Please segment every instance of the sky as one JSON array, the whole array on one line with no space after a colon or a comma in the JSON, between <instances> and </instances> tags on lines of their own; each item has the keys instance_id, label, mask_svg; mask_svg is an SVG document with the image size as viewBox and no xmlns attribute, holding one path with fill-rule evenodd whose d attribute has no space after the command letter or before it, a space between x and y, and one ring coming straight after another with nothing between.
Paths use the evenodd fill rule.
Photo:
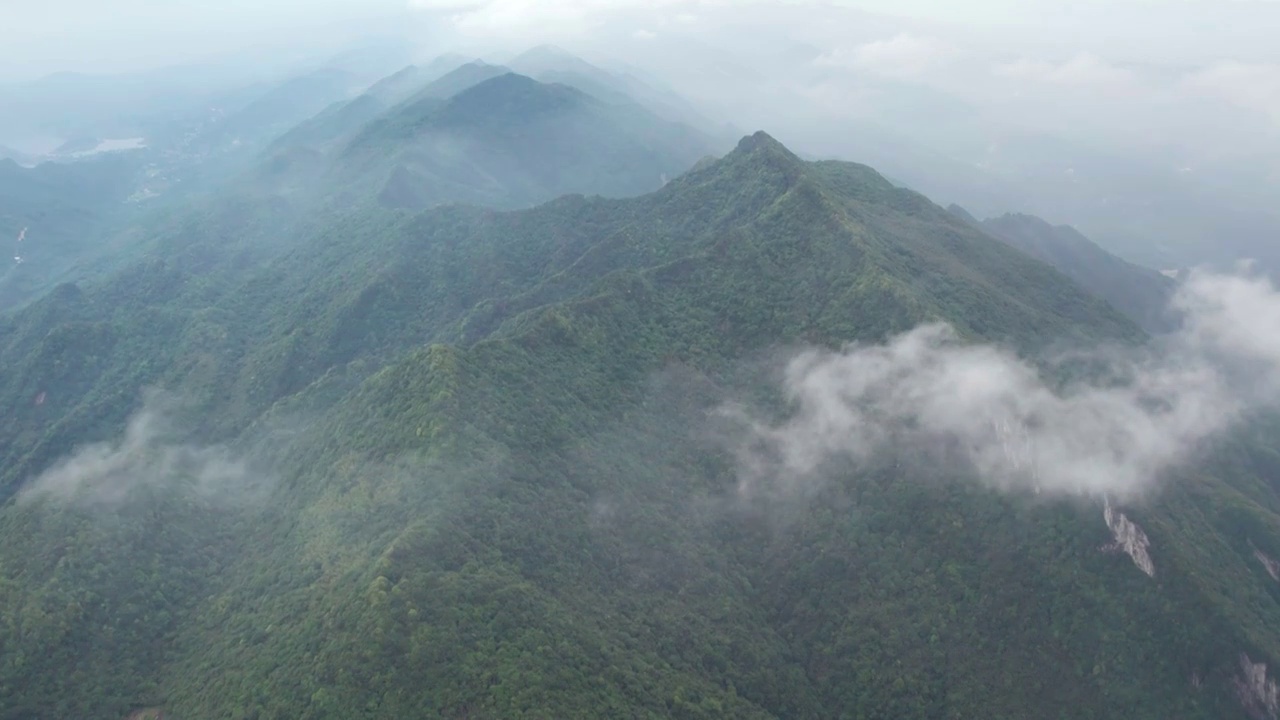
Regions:
<instances>
[{"instance_id":1,"label":"sky","mask_svg":"<svg viewBox=\"0 0 1280 720\"><path fill-rule=\"evenodd\" d=\"M680 18L732 14L747 6L754 17L786 18L784 24L806 25L802 15L820 15L819 8L837 6L974 31L1011 35L1005 42L1021 40L1040 46L1069 45L1110 52L1125 61L1154 57L1201 61L1214 55L1252 61L1277 57L1272 33L1280 16L1280 2L1273 0L972 0L963 3L950 0L736 0L415 0L111 0L48 0L38 3L0 0L0 27L5 27L8 58L0 68L0 79L24 79L56 71L115 72L192 61L273 44L334 46L370 33L403 32L439 41L452 33L470 40L556 37L585 40L604 25L626 23L630 31L657 35Z\"/></svg>"},{"instance_id":2,"label":"sky","mask_svg":"<svg viewBox=\"0 0 1280 720\"><path fill-rule=\"evenodd\" d=\"M255 51L280 46L324 48L358 40L362 36L403 29L403 19L416 17L403 0L133 0L50 0L34 3L17 0L0 0L0 27L5 28L7 61L0 65L0 80L25 80L56 72L116 73L208 60L247 51Z\"/></svg>"}]
</instances>

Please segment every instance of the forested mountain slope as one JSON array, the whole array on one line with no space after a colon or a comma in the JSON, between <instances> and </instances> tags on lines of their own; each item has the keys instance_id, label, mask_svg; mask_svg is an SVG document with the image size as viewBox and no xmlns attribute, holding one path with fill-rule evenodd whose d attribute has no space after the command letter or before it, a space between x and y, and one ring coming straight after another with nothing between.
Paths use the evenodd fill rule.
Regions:
<instances>
[{"instance_id":1,"label":"forested mountain slope","mask_svg":"<svg viewBox=\"0 0 1280 720\"><path fill-rule=\"evenodd\" d=\"M125 205L143 171L143 164L136 155L125 153L70 163L46 162L34 167L23 167L10 160L0 160L0 287L0 314L41 295L63 276L75 262L98 249L133 210Z\"/></svg>"},{"instance_id":2,"label":"forested mountain slope","mask_svg":"<svg viewBox=\"0 0 1280 720\"><path fill-rule=\"evenodd\" d=\"M594 65L558 47L544 45L532 48L511 59L507 64L516 72L544 82L569 85L611 104L628 104L637 103L665 119L683 123L715 136L718 142L723 140L719 127L700 112L687 100L670 89L655 87L629 74L610 72ZM725 147L731 147L733 138L729 138L729 143Z\"/></svg>"},{"instance_id":3,"label":"forested mountain slope","mask_svg":"<svg viewBox=\"0 0 1280 720\"><path fill-rule=\"evenodd\" d=\"M1107 252L1070 226L1054 226L1036 217L1023 214L1007 214L977 223L984 229L1030 255L1047 262L1091 292L1107 300L1116 308L1152 331L1168 330L1177 323L1168 308L1176 286L1175 281L1154 270L1132 264Z\"/></svg>"},{"instance_id":4,"label":"forested mountain slope","mask_svg":"<svg viewBox=\"0 0 1280 720\"><path fill-rule=\"evenodd\" d=\"M574 191L633 196L656 188L708 153L712 145L694 130L658 119L637 106L614 107L567 88L522 80L474 94L464 92L508 72L503 68L474 62L454 66L444 58L422 68L410 67L388 76L354 99L339 101L285 132L285 127L323 103L348 93L353 75L335 70L307 74L250 95L256 98L226 117L214 111L208 118L177 117L144 149L25 169L7 160L0 171L0 235L10 236L10 258L0 279L0 313L12 310L48 291L55 282L95 277L128 264L143 250L188 256L195 254L183 234L209 235L237 229L232 252L215 251L216 258L260 261L291 245L303 226L330 224L371 204L417 207L462 200L503 207L525 206Z\"/></svg>"},{"instance_id":5,"label":"forested mountain slope","mask_svg":"<svg viewBox=\"0 0 1280 720\"><path fill-rule=\"evenodd\" d=\"M286 196L320 196L328 206L343 206L372 200L386 207L416 210L447 202L466 202L502 208L524 207L568 193L588 193L618 197L642 194L659 188L668 179L683 172L711 151L713 143L692 128L660 119L637 105L610 105L568 86L541 83L490 64L468 63L427 85L399 104L383 109L377 101L363 97L344 107L328 111L277 141L256 182Z\"/></svg>"},{"instance_id":6,"label":"forested mountain slope","mask_svg":"<svg viewBox=\"0 0 1280 720\"><path fill-rule=\"evenodd\" d=\"M0 717L122 717L139 708L162 707L172 718L845 717L1246 717L1246 704L1267 716L1266 668L1256 695L1239 663L1280 660L1280 588L1256 558L1280 556L1279 503L1266 477L1280 465L1248 437L1240 451L1196 467L1149 503L1124 510L1144 527L1158 571L1149 577L1121 553L1099 551L1112 539L1099 504L1003 494L975 482L963 465L914 462L906 449L865 467L833 467L822 482L796 491L743 497L740 468L717 411L735 400L783 412L770 353L803 344L879 341L931 319L951 322L966 339L995 341L1030 353L1062 341L1142 342L1138 326L1061 274L858 164L803 162L762 132L650 194L628 200L572 196L516 213L447 206L416 214L377 212L352 217L262 268L194 265L159 256L99 285L66 286L0 325L5 417L0 443L7 502L0 512ZM215 233L192 241L212 253L228 239ZM165 388L171 399L143 398L144 387Z\"/></svg>"},{"instance_id":7,"label":"forested mountain slope","mask_svg":"<svg viewBox=\"0 0 1280 720\"><path fill-rule=\"evenodd\" d=\"M422 68L411 66L385 78L354 99L339 101L290 130L273 143L268 153L296 151L300 146L316 150L325 150L335 143L346 140L366 125L395 108L395 112L380 122L387 123L406 122L405 115L416 116L406 120L412 122L436 107L444 100L482 81L509 72L505 69L476 61L460 65L437 77L429 66Z\"/></svg>"},{"instance_id":8,"label":"forested mountain slope","mask_svg":"<svg viewBox=\"0 0 1280 720\"><path fill-rule=\"evenodd\" d=\"M660 120L636 106L628 108L609 106L571 87L541 83L509 72L474 84L436 106L432 96L410 101L407 108L393 110L384 121L375 121L354 137L341 156L342 172L386 172L390 176L379 197L385 205L414 209L448 198L505 207L541 201L572 191L613 196L636 195L660 187L666 178L684 171L708 152L710 145L693 129Z\"/></svg>"}]
</instances>

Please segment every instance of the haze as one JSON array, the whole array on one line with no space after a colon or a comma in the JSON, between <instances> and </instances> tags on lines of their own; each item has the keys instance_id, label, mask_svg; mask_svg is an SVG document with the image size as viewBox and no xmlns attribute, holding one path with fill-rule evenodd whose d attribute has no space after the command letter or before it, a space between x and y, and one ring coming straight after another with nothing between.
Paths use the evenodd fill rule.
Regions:
<instances>
[{"instance_id":1,"label":"haze","mask_svg":"<svg viewBox=\"0 0 1280 720\"><path fill-rule=\"evenodd\" d=\"M1272 40L1280 21L1280 3L1153 0L1093 2L806 1L640 0L446 0L163 2L132 0L107 6L76 0L6 6L9 59L0 70L12 93L50 84L49 73L139 74L158 87L157 70L186 65L185 74L164 74L165 87L181 87L194 103L192 76L211 91L276 80L357 46L368 55L366 83L409 62L424 62L450 51L501 63L531 46L554 44L605 68L628 72L683 95L727 135L763 128L803 154L861 161L943 204L956 202L980 217L1022 211L1079 228L1107 249L1160 270L1257 258L1269 269L1280 263L1274 240L1280 219L1271 201L1280 189L1280 51ZM67 139L24 116L23 103L7 102L0 114L0 145L41 152Z\"/></svg>"}]
</instances>

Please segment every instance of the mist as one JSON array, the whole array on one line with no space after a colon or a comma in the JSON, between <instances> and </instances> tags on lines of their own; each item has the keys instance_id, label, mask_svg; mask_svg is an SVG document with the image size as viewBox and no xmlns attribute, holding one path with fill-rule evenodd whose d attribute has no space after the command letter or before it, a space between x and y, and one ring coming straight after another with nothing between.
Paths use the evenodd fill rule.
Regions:
<instances>
[{"instance_id":1,"label":"mist","mask_svg":"<svg viewBox=\"0 0 1280 720\"><path fill-rule=\"evenodd\" d=\"M81 0L56 0L44 3L8 4L0 13L6 31L6 61L0 71L0 81L21 82L56 73L118 74L141 73L172 66L206 63L240 63L265 60L272 65L296 53L336 52L346 44L361 42L371 37L402 32L411 15L401 0L369 0L360 3L343 0L271 0L267 2L228 1L214 4L182 1L122 0L107 5ZM259 74L268 74L276 68L260 67Z\"/></svg>"},{"instance_id":2,"label":"mist","mask_svg":"<svg viewBox=\"0 0 1280 720\"><path fill-rule=\"evenodd\" d=\"M1280 216L1270 199L1280 193L1280 50L1273 41L1280 3L1258 1L980 2L960 5L931 0L890 3L883 0L667 0L651 3L634 0L402 0L196 4L132 1L107 8L74 0L4 10L10 37L9 88L0 87L0 144L28 153L66 141L67 103L30 106L25 98L67 92L113 106L96 124L113 128L136 116L173 111L155 95L184 95L183 106L202 107L240 86L270 82L326 64L354 47L404 47L358 78L365 86L411 62L423 64L449 52L502 64L534 45L556 44L602 67L672 90L698 107L712 128L744 133L762 128L803 155L859 161L945 205L955 202L981 217L1021 211L1075 227L1116 254L1160 270L1211 264L1221 271L1249 256L1273 273L1280 267ZM41 76L69 72L93 75L92 90ZM154 92L122 89L123 78L136 80ZM75 133L98 134L81 122Z\"/></svg>"},{"instance_id":3,"label":"mist","mask_svg":"<svg viewBox=\"0 0 1280 720\"><path fill-rule=\"evenodd\" d=\"M1280 217L1268 199L1280 191L1280 55L1267 30L1280 24L1280 4L1261 2L976 3L906 2L726 2L679 0L653 4L626 1L530 3L519 0L416 0L413 4L466 53L503 58L533 44L556 43L603 66L663 84L697 103L708 117L744 130L763 129L805 156L859 161L945 205L955 202L981 217L1021 211L1074 227L1123 257L1159 269L1214 264L1221 272L1243 257L1257 257L1269 270L1280 266L1273 240L1280 234Z\"/></svg>"},{"instance_id":4,"label":"mist","mask_svg":"<svg viewBox=\"0 0 1280 720\"><path fill-rule=\"evenodd\" d=\"M93 509L113 510L135 499L139 491L177 491L225 506L236 506L259 498L270 483L270 477L252 465L247 458L225 445L208 445L182 440L179 398L153 390L145 393L142 407L129 418L122 436L117 440L86 445L77 449L25 484L16 499L20 505L44 501Z\"/></svg>"},{"instance_id":5,"label":"mist","mask_svg":"<svg viewBox=\"0 0 1280 720\"><path fill-rule=\"evenodd\" d=\"M998 346L968 343L946 324L927 324L878 345L852 345L838 352L810 349L797 354L786 365L782 388L792 411L785 420L771 424L743 405L724 406L719 413L735 421L742 432L736 447L740 470L739 492L747 496L798 491L821 482L830 461L845 460L863 466L890 451L943 458L948 450L958 452L985 484L1004 490L1134 500L1196 456L1206 443L1230 430L1252 413L1280 405L1280 292L1263 277L1196 272L1173 300L1186 321L1180 330L1143 349L1095 348L1037 364ZM1086 379L1071 380L1068 366L1092 368Z\"/></svg>"},{"instance_id":6,"label":"mist","mask_svg":"<svg viewBox=\"0 0 1280 720\"><path fill-rule=\"evenodd\" d=\"M1221 270L1243 257L1258 257L1260 272L1280 273L1280 212L1280 53L1271 31L1280 21L1280 4L1272 2L979 2L960 6L935 0L839 2L832 0L554 0L402 0L197 4L132 1L107 8L75 0L4 10L12 38L9 86L0 88L0 146L53 148L75 134L99 138L191 133L185 113L246 106L291 73L341 68L341 89L309 99L318 111L410 63L426 63L445 54L505 63L532 47L552 43L610 71L680 95L700 112L708 132L743 133L760 127L806 157L861 161L943 205L953 202L980 216L1022 211L1076 227L1114 253L1158 269L1207 265ZM1258 330L1274 300L1263 278L1200 272L1187 281L1176 303L1189 316L1185 329L1145 355L1100 348L1093 353L1120 385L1065 384L1000 348L966 345L946 326L922 327L885 345L802 355L791 366L786 388L799 409L793 421L758 433L781 454L771 462L804 474L833 452L863 457L902 432L953 437L963 444L989 482L1074 492L1139 492L1251 409L1273 403L1277 329ZM101 492L110 497L121 478L170 476L175 468L216 468L225 450L166 444L161 411L144 407L118 444L91 446L42 476L32 487L53 495ZM1262 388L1245 381L1250 371L1262 372ZM44 75L87 72L86 79Z\"/></svg>"}]
</instances>

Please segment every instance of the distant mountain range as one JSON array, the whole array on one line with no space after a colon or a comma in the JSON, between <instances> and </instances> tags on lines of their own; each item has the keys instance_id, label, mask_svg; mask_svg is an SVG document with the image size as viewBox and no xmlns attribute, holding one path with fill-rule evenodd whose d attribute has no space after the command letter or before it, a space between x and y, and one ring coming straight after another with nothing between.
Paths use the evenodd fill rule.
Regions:
<instances>
[{"instance_id":1,"label":"distant mountain range","mask_svg":"<svg viewBox=\"0 0 1280 720\"><path fill-rule=\"evenodd\" d=\"M418 209L442 202L472 202L499 207L520 207L570 193L628 196L653 190L715 150L715 142L693 128L662 119L637 104L611 104L568 85L541 83L498 66L469 62L411 92L380 96L372 92L326 111L275 142L266 169L267 178L291 190L308 185L322 193L328 188L375 188L377 200L388 207Z\"/></svg>"},{"instance_id":2,"label":"distant mountain range","mask_svg":"<svg viewBox=\"0 0 1280 720\"><path fill-rule=\"evenodd\" d=\"M9 195L22 205L0 230L16 233L31 216L33 237L61 240L34 246L26 264L0 278L6 308L29 301L56 282L132 259L135 238L150 246L170 235L169 209L199 205L232 222L219 206L272 218L272 227L282 228L283 216L269 205L286 202L290 217L321 217L320 207L333 209L368 201L408 210L459 200L501 207L524 207L568 192L625 196L651 191L721 146L701 132L659 117L614 89L607 102L565 85L539 83L498 66L447 55L422 66L408 66L360 90L361 71L336 64L273 84L224 95L217 105L198 115L180 113L126 156L78 168L69 153L57 170L51 165L11 182L33 184ZM97 205L93 213L76 212L46 229L39 220L69 197ZM112 189L90 198L73 177L101 173L117 167ZM256 253L284 247L293 233L279 232ZM100 148L100 140L88 136L66 152ZM79 216L76 232L67 235L55 226ZM67 187L49 186L49 178L66 178Z\"/></svg>"},{"instance_id":3,"label":"distant mountain range","mask_svg":"<svg viewBox=\"0 0 1280 720\"><path fill-rule=\"evenodd\" d=\"M1168 331L1178 323L1169 308L1176 286L1174 279L1159 272L1130 263L1112 255L1069 226L1053 226L1041 219L1023 214L1009 214L979 222L962 208L953 204L948 210L1032 256L1048 263L1152 332Z\"/></svg>"}]
</instances>

